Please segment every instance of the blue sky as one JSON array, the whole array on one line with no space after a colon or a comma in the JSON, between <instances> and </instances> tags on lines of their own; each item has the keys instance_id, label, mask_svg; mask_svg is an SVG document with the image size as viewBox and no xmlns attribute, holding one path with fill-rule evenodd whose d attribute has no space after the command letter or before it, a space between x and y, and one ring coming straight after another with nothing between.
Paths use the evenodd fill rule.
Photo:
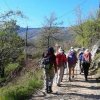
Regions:
<instances>
[{"instance_id":1,"label":"blue sky","mask_svg":"<svg viewBox=\"0 0 100 100\"><path fill-rule=\"evenodd\" d=\"M86 17L89 13L90 12L94 12L97 8L98 10L98 4L100 0L0 0L0 12L2 13L6 11L13 10L20 10L29 18L27 19L21 19L19 18L18 20L18 24L23 27L26 27L28 25L30 27L40 27L44 26L42 24L44 21L44 17L46 16L50 16L53 11L59 19L58 20L58 21L62 21L65 23L61 26L69 27L68 26L72 25L76 22L75 9L80 5L81 8L84 16Z\"/></svg>"}]
</instances>

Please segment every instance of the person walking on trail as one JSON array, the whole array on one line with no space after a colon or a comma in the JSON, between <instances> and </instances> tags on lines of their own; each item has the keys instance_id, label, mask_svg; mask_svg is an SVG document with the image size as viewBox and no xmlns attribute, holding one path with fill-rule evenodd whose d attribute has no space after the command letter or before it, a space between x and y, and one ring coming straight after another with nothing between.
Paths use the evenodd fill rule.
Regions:
<instances>
[{"instance_id":1,"label":"person walking on trail","mask_svg":"<svg viewBox=\"0 0 100 100\"><path fill-rule=\"evenodd\" d=\"M73 80L71 79L74 78L74 69L76 65L77 61L77 56L75 51L73 47L71 47L70 51L69 51L67 56L68 60L68 64L69 72L69 81Z\"/></svg>"},{"instance_id":2,"label":"person walking on trail","mask_svg":"<svg viewBox=\"0 0 100 100\"><path fill-rule=\"evenodd\" d=\"M58 75L57 82L57 86L60 86L60 84L63 78L64 70L64 63L65 65L67 58L66 60L66 55L64 53L62 48L61 48L57 51L59 52L56 56L56 62L58 70Z\"/></svg>"},{"instance_id":3,"label":"person walking on trail","mask_svg":"<svg viewBox=\"0 0 100 100\"><path fill-rule=\"evenodd\" d=\"M55 55L59 54L59 49L61 49L61 46L57 45L56 48L56 50Z\"/></svg>"},{"instance_id":4,"label":"person walking on trail","mask_svg":"<svg viewBox=\"0 0 100 100\"><path fill-rule=\"evenodd\" d=\"M79 61L80 73L80 74L83 73L83 68L82 64L83 56L84 48L82 48L79 52L78 57Z\"/></svg>"},{"instance_id":5,"label":"person walking on trail","mask_svg":"<svg viewBox=\"0 0 100 100\"><path fill-rule=\"evenodd\" d=\"M63 75L65 74L64 71L65 73L65 69L67 69L67 59L65 51L63 49L63 60L64 66ZM63 78L62 76L62 81L63 79Z\"/></svg>"},{"instance_id":6,"label":"person walking on trail","mask_svg":"<svg viewBox=\"0 0 100 100\"><path fill-rule=\"evenodd\" d=\"M55 48L52 47L48 48L47 52L43 54L43 64L45 65L45 69L46 83L46 89L47 93L51 93L52 91L53 80L54 76L57 71L56 62L56 56L54 54L54 49Z\"/></svg>"},{"instance_id":7,"label":"person walking on trail","mask_svg":"<svg viewBox=\"0 0 100 100\"><path fill-rule=\"evenodd\" d=\"M84 73L85 81L89 81L88 80L87 76L88 78L88 73L91 62L91 54L89 50L87 49L86 49L83 54L83 62L82 66L83 64L83 69Z\"/></svg>"}]
</instances>

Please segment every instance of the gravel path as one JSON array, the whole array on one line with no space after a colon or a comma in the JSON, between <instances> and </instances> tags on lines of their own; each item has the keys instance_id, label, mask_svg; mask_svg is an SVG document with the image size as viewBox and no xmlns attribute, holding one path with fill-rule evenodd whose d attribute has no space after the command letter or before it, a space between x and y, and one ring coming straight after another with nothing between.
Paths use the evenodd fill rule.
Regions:
<instances>
[{"instance_id":1,"label":"gravel path","mask_svg":"<svg viewBox=\"0 0 100 100\"><path fill-rule=\"evenodd\" d=\"M66 71L67 69L65 71L64 77L60 87L56 86L55 82L53 85L53 93L49 94L43 94L43 92L39 91L37 93L33 94L31 99L28 100L100 100L100 80L99 82L95 82L97 81L93 78L95 76L88 76L88 80L89 78L88 82L85 82L83 74L80 75L79 73L79 69L80 68L76 67L75 72L75 74L76 72L75 77L72 82L69 82L68 79L68 72Z\"/></svg>"}]
</instances>

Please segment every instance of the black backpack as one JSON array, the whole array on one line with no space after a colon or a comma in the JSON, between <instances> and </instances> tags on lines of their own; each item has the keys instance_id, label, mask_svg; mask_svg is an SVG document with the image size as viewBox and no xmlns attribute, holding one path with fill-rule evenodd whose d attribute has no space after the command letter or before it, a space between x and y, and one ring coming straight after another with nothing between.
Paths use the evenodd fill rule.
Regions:
<instances>
[{"instance_id":1,"label":"black backpack","mask_svg":"<svg viewBox=\"0 0 100 100\"><path fill-rule=\"evenodd\" d=\"M52 62L53 58L52 53L53 55L54 51L53 47L50 47L50 49L49 47L47 51L43 53L43 64L44 64L46 69L49 69L52 67ZM48 68L46 68L46 67L47 67Z\"/></svg>"},{"instance_id":2,"label":"black backpack","mask_svg":"<svg viewBox=\"0 0 100 100\"><path fill-rule=\"evenodd\" d=\"M43 64L46 65L50 64L50 56L47 56L43 58Z\"/></svg>"},{"instance_id":3,"label":"black backpack","mask_svg":"<svg viewBox=\"0 0 100 100\"><path fill-rule=\"evenodd\" d=\"M45 65L44 68L48 70L52 68L51 60L51 56L47 56L43 58L43 65Z\"/></svg>"},{"instance_id":4,"label":"black backpack","mask_svg":"<svg viewBox=\"0 0 100 100\"><path fill-rule=\"evenodd\" d=\"M54 53L54 51L53 47L52 47L48 48L48 49L43 55L43 64L46 65L50 64L52 59L52 55L50 55Z\"/></svg>"}]
</instances>

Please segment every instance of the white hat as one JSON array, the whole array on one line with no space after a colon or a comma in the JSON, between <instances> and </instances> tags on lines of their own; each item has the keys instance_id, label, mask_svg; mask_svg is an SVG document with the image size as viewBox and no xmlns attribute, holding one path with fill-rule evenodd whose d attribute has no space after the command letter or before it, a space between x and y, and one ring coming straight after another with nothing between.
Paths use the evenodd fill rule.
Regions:
<instances>
[{"instance_id":1,"label":"white hat","mask_svg":"<svg viewBox=\"0 0 100 100\"><path fill-rule=\"evenodd\" d=\"M70 51L74 52L74 49L70 49Z\"/></svg>"},{"instance_id":2,"label":"white hat","mask_svg":"<svg viewBox=\"0 0 100 100\"><path fill-rule=\"evenodd\" d=\"M72 46L71 49L74 49Z\"/></svg>"}]
</instances>

